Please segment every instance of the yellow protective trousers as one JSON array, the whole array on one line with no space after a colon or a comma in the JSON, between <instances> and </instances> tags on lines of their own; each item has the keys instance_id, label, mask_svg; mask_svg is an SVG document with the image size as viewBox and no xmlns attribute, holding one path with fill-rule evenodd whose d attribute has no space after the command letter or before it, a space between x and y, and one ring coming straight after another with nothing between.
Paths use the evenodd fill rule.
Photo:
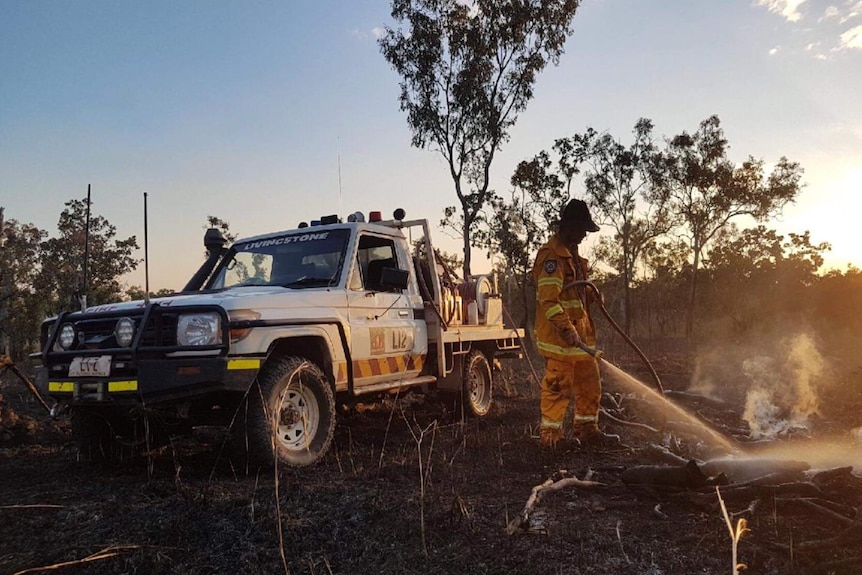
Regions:
<instances>
[{"instance_id":1,"label":"yellow protective trousers","mask_svg":"<svg viewBox=\"0 0 862 575\"><path fill-rule=\"evenodd\" d=\"M562 361L552 358L546 358L546 372L542 381L541 394L541 435L547 440L554 441L562 436L562 426L566 411L571 400L575 401L575 410L573 422L573 429L576 436L588 434L597 430L599 408L601 397L601 384L598 364L594 357L588 357L574 361Z\"/></svg>"}]
</instances>

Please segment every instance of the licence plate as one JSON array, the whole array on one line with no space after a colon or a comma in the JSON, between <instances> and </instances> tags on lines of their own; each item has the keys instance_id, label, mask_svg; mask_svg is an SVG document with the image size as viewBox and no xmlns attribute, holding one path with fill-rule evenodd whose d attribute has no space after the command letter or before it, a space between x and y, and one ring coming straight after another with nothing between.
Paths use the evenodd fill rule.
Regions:
<instances>
[{"instance_id":1,"label":"licence plate","mask_svg":"<svg viewBox=\"0 0 862 575\"><path fill-rule=\"evenodd\" d=\"M95 357L74 357L69 369L69 377L109 377L111 369L111 356L105 356Z\"/></svg>"}]
</instances>

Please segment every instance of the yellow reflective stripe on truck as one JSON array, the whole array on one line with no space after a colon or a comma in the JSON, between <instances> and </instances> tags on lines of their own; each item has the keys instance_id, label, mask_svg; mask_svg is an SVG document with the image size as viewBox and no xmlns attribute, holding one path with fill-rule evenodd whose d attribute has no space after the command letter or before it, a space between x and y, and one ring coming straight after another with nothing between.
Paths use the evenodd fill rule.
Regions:
<instances>
[{"instance_id":1,"label":"yellow reflective stripe on truck","mask_svg":"<svg viewBox=\"0 0 862 575\"><path fill-rule=\"evenodd\" d=\"M138 380L130 380L128 381L112 381L108 382L108 392L124 392L137 391L138 387Z\"/></svg>"},{"instance_id":2,"label":"yellow reflective stripe on truck","mask_svg":"<svg viewBox=\"0 0 862 575\"><path fill-rule=\"evenodd\" d=\"M401 373L414 370L421 370L423 364L424 356L415 354L404 354L406 355L393 356L381 358L374 358L354 360L353 364L354 378L360 378Z\"/></svg>"},{"instance_id":3,"label":"yellow reflective stripe on truck","mask_svg":"<svg viewBox=\"0 0 862 575\"><path fill-rule=\"evenodd\" d=\"M404 354L406 355L353 360L352 365L354 378L360 378L399 373L416 370L421 371L424 363L425 356L418 354ZM338 362L336 368L336 382L347 382L347 362Z\"/></svg>"},{"instance_id":4,"label":"yellow reflective stripe on truck","mask_svg":"<svg viewBox=\"0 0 862 575\"><path fill-rule=\"evenodd\" d=\"M138 390L138 380L128 380L126 381L108 381L108 392L129 392ZM73 393L75 384L74 382L49 382L48 387L48 391L54 393Z\"/></svg>"},{"instance_id":5,"label":"yellow reflective stripe on truck","mask_svg":"<svg viewBox=\"0 0 862 575\"><path fill-rule=\"evenodd\" d=\"M227 370L244 370L259 369L261 364L261 359L229 359L227 365Z\"/></svg>"},{"instance_id":6,"label":"yellow reflective stripe on truck","mask_svg":"<svg viewBox=\"0 0 862 575\"><path fill-rule=\"evenodd\" d=\"M48 387L48 392L65 392L72 393L74 390L74 382L49 382Z\"/></svg>"}]
</instances>

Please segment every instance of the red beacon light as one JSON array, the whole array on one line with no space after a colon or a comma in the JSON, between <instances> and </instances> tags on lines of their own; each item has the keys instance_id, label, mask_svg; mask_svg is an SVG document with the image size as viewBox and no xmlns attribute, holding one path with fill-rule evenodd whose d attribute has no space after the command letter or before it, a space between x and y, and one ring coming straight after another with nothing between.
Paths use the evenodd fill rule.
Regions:
<instances>
[{"instance_id":1,"label":"red beacon light","mask_svg":"<svg viewBox=\"0 0 862 575\"><path fill-rule=\"evenodd\" d=\"M382 221L382 216L380 211L369 211L368 221L372 223L374 222L378 222Z\"/></svg>"}]
</instances>

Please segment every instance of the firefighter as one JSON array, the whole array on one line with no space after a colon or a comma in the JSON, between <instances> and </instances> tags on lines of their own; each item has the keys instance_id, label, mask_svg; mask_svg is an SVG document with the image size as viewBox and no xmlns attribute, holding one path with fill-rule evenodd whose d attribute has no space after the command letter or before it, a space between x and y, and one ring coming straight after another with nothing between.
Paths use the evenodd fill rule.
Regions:
<instances>
[{"instance_id":1,"label":"firefighter","mask_svg":"<svg viewBox=\"0 0 862 575\"><path fill-rule=\"evenodd\" d=\"M587 280L588 262L578 254L578 246L589 232L599 231L599 226L594 222L584 201L573 199L563 209L557 232L538 252L532 273L537 292L535 334L538 350L546 361L546 372L542 381L540 443L543 447L554 448L562 437L563 420L571 398L575 402L573 432L579 443L590 443L607 438L598 430L598 417L601 389L599 370L597 360L578 346L583 343L591 347L595 346L595 329L588 312L590 294L585 287L563 288L575 280Z\"/></svg>"}]
</instances>

